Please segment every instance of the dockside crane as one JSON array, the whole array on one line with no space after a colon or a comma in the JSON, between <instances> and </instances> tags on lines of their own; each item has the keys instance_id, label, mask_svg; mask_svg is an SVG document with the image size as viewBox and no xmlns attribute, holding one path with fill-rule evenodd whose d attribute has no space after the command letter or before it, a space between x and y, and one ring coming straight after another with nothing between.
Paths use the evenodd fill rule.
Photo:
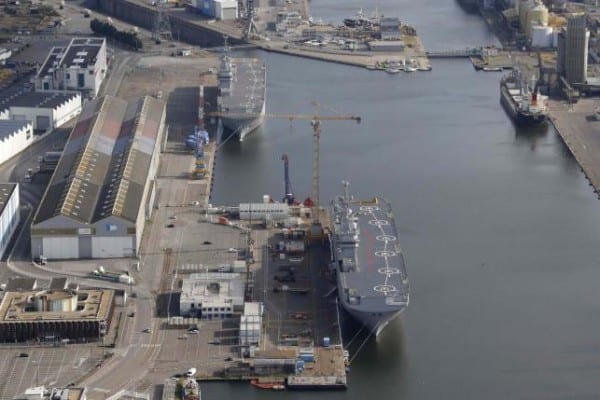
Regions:
<instances>
[{"instance_id":1,"label":"dockside crane","mask_svg":"<svg viewBox=\"0 0 600 400\"><path fill-rule=\"evenodd\" d=\"M319 191L320 137L322 132L321 125L321 121L331 121L352 120L360 125L362 118L356 115L320 115L320 106L318 102L312 102L314 111L313 114L296 114L274 113L265 113L264 117L287 119L291 122L295 120L310 120L313 133L313 171L312 186L313 218L316 222L318 219ZM246 116L259 115L261 114L243 113L217 112L213 112L206 115L219 117L228 116Z\"/></svg>"},{"instance_id":2,"label":"dockside crane","mask_svg":"<svg viewBox=\"0 0 600 400\"><path fill-rule=\"evenodd\" d=\"M289 205L293 205L295 201L295 197L289 175L289 160L287 154L283 154L281 158L284 162L284 196L283 201Z\"/></svg>"}]
</instances>

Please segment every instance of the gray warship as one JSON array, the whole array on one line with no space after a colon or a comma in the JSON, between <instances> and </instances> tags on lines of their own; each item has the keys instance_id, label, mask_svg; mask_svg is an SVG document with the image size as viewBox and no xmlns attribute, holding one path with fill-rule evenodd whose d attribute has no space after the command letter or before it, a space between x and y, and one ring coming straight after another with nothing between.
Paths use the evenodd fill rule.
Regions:
<instances>
[{"instance_id":1,"label":"gray warship","mask_svg":"<svg viewBox=\"0 0 600 400\"><path fill-rule=\"evenodd\" d=\"M338 298L346 311L368 329L376 338L389 322L402 313L409 303L409 290L407 274L403 254L398 241L394 218L390 204L380 196L367 201L357 201L348 194L348 182L344 182L344 195L336 198L331 204L332 230L329 235L331 250L331 267L335 269L337 277Z\"/></svg>"},{"instance_id":2,"label":"gray warship","mask_svg":"<svg viewBox=\"0 0 600 400\"><path fill-rule=\"evenodd\" d=\"M218 108L222 130L229 136L237 137L241 142L249 134L261 126L265 115L266 91L266 65L262 60L251 58L235 58L229 56L226 44L221 57L218 75L219 94L218 101Z\"/></svg>"}]
</instances>

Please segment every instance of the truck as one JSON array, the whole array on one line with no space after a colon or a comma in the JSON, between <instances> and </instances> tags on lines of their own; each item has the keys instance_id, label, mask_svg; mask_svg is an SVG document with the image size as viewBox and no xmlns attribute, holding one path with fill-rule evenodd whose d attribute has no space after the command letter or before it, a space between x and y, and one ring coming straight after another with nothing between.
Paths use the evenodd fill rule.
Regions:
<instances>
[{"instance_id":1,"label":"truck","mask_svg":"<svg viewBox=\"0 0 600 400\"><path fill-rule=\"evenodd\" d=\"M292 283L296 281L294 274L290 272L286 273L288 274L283 274L275 275L274 278L276 281L281 282L292 282Z\"/></svg>"},{"instance_id":2,"label":"truck","mask_svg":"<svg viewBox=\"0 0 600 400\"><path fill-rule=\"evenodd\" d=\"M114 272L106 271L103 266L101 266L92 272L92 275L97 278L126 284L133 285L135 284L135 280L130 275L126 274L122 274Z\"/></svg>"},{"instance_id":3,"label":"truck","mask_svg":"<svg viewBox=\"0 0 600 400\"><path fill-rule=\"evenodd\" d=\"M291 287L287 285L282 285L278 286L275 286L273 289L274 292L288 292L302 294L306 294L310 291L309 290L308 288L301 288Z\"/></svg>"}]
</instances>

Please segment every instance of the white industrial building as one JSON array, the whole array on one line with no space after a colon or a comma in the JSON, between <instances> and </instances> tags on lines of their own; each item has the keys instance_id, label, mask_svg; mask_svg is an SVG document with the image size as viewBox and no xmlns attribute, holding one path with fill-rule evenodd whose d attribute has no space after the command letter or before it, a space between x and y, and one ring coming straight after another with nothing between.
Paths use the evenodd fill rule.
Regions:
<instances>
[{"instance_id":1,"label":"white industrial building","mask_svg":"<svg viewBox=\"0 0 600 400\"><path fill-rule=\"evenodd\" d=\"M22 121L31 121L33 126L34 131L43 131L56 128L77 116L81 112L82 104L81 94L78 92L34 92L23 90L4 93L0 96L0 119L8 119Z\"/></svg>"},{"instance_id":2,"label":"white industrial building","mask_svg":"<svg viewBox=\"0 0 600 400\"><path fill-rule=\"evenodd\" d=\"M237 0L213 0L215 4L215 18L219 20L233 20L237 19L238 15L238 4Z\"/></svg>"},{"instance_id":3,"label":"white industrial building","mask_svg":"<svg viewBox=\"0 0 600 400\"><path fill-rule=\"evenodd\" d=\"M0 120L0 165L22 151L32 143L34 138L33 131L33 126L30 121L8 120Z\"/></svg>"},{"instance_id":4,"label":"white industrial building","mask_svg":"<svg viewBox=\"0 0 600 400\"><path fill-rule=\"evenodd\" d=\"M219 20L235 20L238 16L238 0L192 0L191 6L205 15Z\"/></svg>"},{"instance_id":5,"label":"white industrial building","mask_svg":"<svg viewBox=\"0 0 600 400\"><path fill-rule=\"evenodd\" d=\"M555 47L554 44L555 43L554 38L555 37L553 28L549 26L539 26L535 25L537 26L532 26L531 45L532 48L550 48Z\"/></svg>"},{"instance_id":6,"label":"white industrial building","mask_svg":"<svg viewBox=\"0 0 600 400\"><path fill-rule=\"evenodd\" d=\"M189 278L183 279L180 301L180 314L183 316L194 316L203 319L220 319L232 317L233 313L241 311L244 304L244 285L241 274L231 273L222 273L208 272L191 274Z\"/></svg>"},{"instance_id":7,"label":"white industrial building","mask_svg":"<svg viewBox=\"0 0 600 400\"><path fill-rule=\"evenodd\" d=\"M42 255L50 259L113 258L135 255L139 247L146 220L150 218L155 194L154 178L158 167L160 150L165 130L165 102L147 96L136 102L128 103L124 100L111 96L105 96L87 103L71 132L59 162L33 219L31 229L31 249L33 257Z\"/></svg>"},{"instance_id":8,"label":"white industrial building","mask_svg":"<svg viewBox=\"0 0 600 400\"><path fill-rule=\"evenodd\" d=\"M20 207L19 186L17 183L1 183L0 186L0 258L2 258L13 234L18 224L20 216L19 211Z\"/></svg>"},{"instance_id":9,"label":"white industrial building","mask_svg":"<svg viewBox=\"0 0 600 400\"><path fill-rule=\"evenodd\" d=\"M260 342L262 326L262 319L264 311L263 303L257 302L246 302L244 305L244 311L240 319L239 344L242 346L260 346Z\"/></svg>"},{"instance_id":10,"label":"white industrial building","mask_svg":"<svg viewBox=\"0 0 600 400\"><path fill-rule=\"evenodd\" d=\"M107 55L106 38L73 38L66 47L53 47L46 59L38 71L35 80L35 86L37 91L68 90L78 90L87 92L92 97L96 96L107 73Z\"/></svg>"}]
</instances>

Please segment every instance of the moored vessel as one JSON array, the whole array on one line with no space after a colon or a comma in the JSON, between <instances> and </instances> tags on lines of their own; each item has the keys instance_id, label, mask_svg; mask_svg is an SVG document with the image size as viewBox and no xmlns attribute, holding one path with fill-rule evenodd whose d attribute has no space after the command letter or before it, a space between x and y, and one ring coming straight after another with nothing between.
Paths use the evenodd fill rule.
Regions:
<instances>
[{"instance_id":1,"label":"moored vessel","mask_svg":"<svg viewBox=\"0 0 600 400\"><path fill-rule=\"evenodd\" d=\"M526 83L520 70L518 67L514 67L510 74L503 77L500 82L501 102L510 117L514 120L516 124L524 126L540 124L546 121L548 113L547 106L547 97L540 94L535 81L535 77L532 77L532 85L530 86Z\"/></svg>"},{"instance_id":2,"label":"moored vessel","mask_svg":"<svg viewBox=\"0 0 600 400\"><path fill-rule=\"evenodd\" d=\"M197 382L193 376L187 376L182 383L182 396L181 396L183 400L201 400L201 391L199 386Z\"/></svg>"},{"instance_id":3,"label":"moored vessel","mask_svg":"<svg viewBox=\"0 0 600 400\"><path fill-rule=\"evenodd\" d=\"M376 338L389 322L402 313L409 303L409 292L408 279L403 254L399 243L393 214L389 203L379 196L367 201L356 201L348 194L348 183L344 181L345 191L344 196L338 196L331 204L332 230L329 236L331 248L331 267L336 271L338 297L345 310L368 329Z\"/></svg>"},{"instance_id":4,"label":"moored vessel","mask_svg":"<svg viewBox=\"0 0 600 400\"><path fill-rule=\"evenodd\" d=\"M222 127L228 134L237 137L241 142L248 135L262 125L265 113L266 97L266 65L262 60L251 58L239 58L229 57L227 45L226 45L221 58L218 74L219 87L218 108Z\"/></svg>"}]
</instances>

